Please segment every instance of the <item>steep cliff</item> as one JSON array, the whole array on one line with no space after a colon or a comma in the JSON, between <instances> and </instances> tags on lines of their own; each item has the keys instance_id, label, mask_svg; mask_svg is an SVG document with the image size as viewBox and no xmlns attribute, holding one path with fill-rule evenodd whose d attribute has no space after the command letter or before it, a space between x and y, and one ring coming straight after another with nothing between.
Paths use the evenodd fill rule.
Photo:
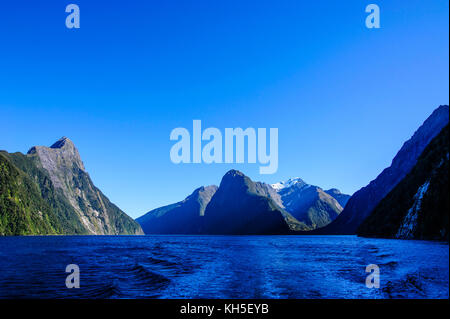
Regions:
<instances>
[{"instance_id":1,"label":"steep cliff","mask_svg":"<svg viewBox=\"0 0 450 319\"><path fill-rule=\"evenodd\" d=\"M360 226L356 233L361 236L412 239L430 239L449 240L449 213L450 209L449 186L449 126L447 125L441 132L427 147L420 156L417 163L411 171L376 207Z\"/></svg>"},{"instance_id":2,"label":"steep cliff","mask_svg":"<svg viewBox=\"0 0 450 319\"><path fill-rule=\"evenodd\" d=\"M392 161L391 166L383 170L377 178L361 189L353 194L347 203L343 211L332 223L317 231L317 233L326 234L355 234L358 227L369 215L380 201L406 176L417 163L417 159L433 138L435 138L449 122L449 109L448 105L442 105L435 110L426 120L422 125L402 147Z\"/></svg>"},{"instance_id":3,"label":"steep cliff","mask_svg":"<svg viewBox=\"0 0 450 319\"><path fill-rule=\"evenodd\" d=\"M142 230L139 225L116 206L94 185L85 169L77 149L70 139L63 137L50 147L38 146L32 147L27 154L1 152L5 157L20 171L35 183L36 188L39 192L41 197L46 203L56 217L62 234L96 234L100 235L111 234L143 234Z\"/></svg>"}]
</instances>

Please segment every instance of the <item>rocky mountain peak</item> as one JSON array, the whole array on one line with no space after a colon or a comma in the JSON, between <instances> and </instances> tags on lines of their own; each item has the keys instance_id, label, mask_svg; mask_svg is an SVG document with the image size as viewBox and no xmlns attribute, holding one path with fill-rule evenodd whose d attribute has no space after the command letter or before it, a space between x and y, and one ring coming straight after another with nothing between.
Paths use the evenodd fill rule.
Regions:
<instances>
[{"instance_id":1,"label":"rocky mountain peak","mask_svg":"<svg viewBox=\"0 0 450 319\"><path fill-rule=\"evenodd\" d=\"M29 175L28 183L33 183L37 192L33 198L41 198L46 205L36 208L41 219L46 210L55 214L55 219L44 233L57 233L61 232L65 234L97 234L101 235L132 234L143 234L142 230L139 225L116 206L94 185L89 175L85 170L79 153L73 142L64 136L49 147L43 146L35 146L31 148L26 156L20 153L9 155L19 168Z\"/></svg>"},{"instance_id":2,"label":"rocky mountain peak","mask_svg":"<svg viewBox=\"0 0 450 319\"><path fill-rule=\"evenodd\" d=\"M62 137L52 145L49 147L55 149L60 149L64 147L75 147L73 143L70 139L66 137Z\"/></svg>"},{"instance_id":3,"label":"rocky mountain peak","mask_svg":"<svg viewBox=\"0 0 450 319\"><path fill-rule=\"evenodd\" d=\"M274 189L278 191L282 189L287 188L294 186L301 187L307 185L301 178L295 177L297 178L291 178L286 181L282 181L271 185Z\"/></svg>"},{"instance_id":4,"label":"rocky mountain peak","mask_svg":"<svg viewBox=\"0 0 450 319\"><path fill-rule=\"evenodd\" d=\"M242 177L246 176L241 172L237 170L233 169L231 170L230 170L225 174L223 178L229 178Z\"/></svg>"},{"instance_id":5,"label":"rocky mountain peak","mask_svg":"<svg viewBox=\"0 0 450 319\"><path fill-rule=\"evenodd\" d=\"M67 137L62 137L54 143L50 147L42 146L35 146L30 149L27 154L34 154L38 155L41 160L43 166L50 171L53 171L58 168L71 169L75 167L85 171L84 165L82 161L79 153L73 142Z\"/></svg>"},{"instance_id":6,"label":"rocky mountain peak","mask_svg":"<svg viewBox=\"0 0 450 319\"><path fill-rule=\"evenodd\" d=\"M218 186L214 185L210 185L208 186L202 186L198 188L195 190L194 191L192 195L197 194L207 193L211 192L215 192L218 188Z\"/></svg>"},{"instance_id":7,"label":"rocky mountain peak","mask_svg":"<svg viewBox=\"0 0 450 319\"><path fill-rule=\"evenodd\" d=\"M249 179L246 175L241 172L233 169L229 171L224 175L220 184L221 187L229 186L233 185L238 186L236 185L241 185L246 183L246 180L250 180Z\"/></svg>"},{"instance_id":8,"label":"rocky mountain peak","mask_svg":"<svg viewBox=\"0 0 450 319\"><path fill-rule=\"evenodd\" d=\"M219 188L215 185L211 185L209 186L202 186L194 190L192 194L187 197L184 201L187 201L193 199L198 201L201 202L205 201L208 202L217 190Z\"/></svg>"}]
</instances>

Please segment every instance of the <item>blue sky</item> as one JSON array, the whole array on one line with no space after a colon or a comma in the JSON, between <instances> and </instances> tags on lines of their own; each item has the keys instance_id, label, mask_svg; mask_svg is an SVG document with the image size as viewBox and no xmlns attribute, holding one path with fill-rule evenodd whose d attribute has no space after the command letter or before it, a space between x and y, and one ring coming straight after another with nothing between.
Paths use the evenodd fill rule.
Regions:
<instances>
[{"instance_id":1,"label":"blue sky","mask_svg":"<svg viewBox=\"0 0 450 319\"><path fill-rule=\"evenodd\" d=\"M50 145L63 135L74 141L95 184L116 204L134 218L151 209L183 199L198 186L218 183L228 169L235 168L243 171L253 179L271 183L297 176L312 184L327 188L336 187L351 194L376 177L390 162L403 143L439 104L448 104L449 90L448 1L264 1L133 1L3 1L0 7L0 149L25 152L33 145ZM262 127L277 127L279 131L279 168L275 175L259 175L258 164L173 164L168 154L173 143L168 138L174 127L185 127L191 130L193 119L201 119L203 127ZM81 13L81 29L70 30L65 27L65 6L70 3L78 3ZM381 29L367 29L365 7L370 3L377 3L381 10Z\"/></svg>"}]
</instances>

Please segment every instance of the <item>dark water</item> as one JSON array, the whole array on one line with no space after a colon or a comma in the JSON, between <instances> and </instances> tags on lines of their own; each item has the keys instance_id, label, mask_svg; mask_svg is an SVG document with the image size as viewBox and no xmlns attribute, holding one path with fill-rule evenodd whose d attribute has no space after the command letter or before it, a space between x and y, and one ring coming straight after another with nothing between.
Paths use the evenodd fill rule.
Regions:
<instances>
[{"instance_id":1,"label":"dark water","mask_svg":"<svg viewBox=\"0 0 450 319\"><path fill-rule=\"evenodd\" d=\"M0 237L0 298L449 298L449 248L447 244L432 242L356 238L351 236L76 236L43 237ZM68 289L65 285L66 274L65 269L67 264L77 264L80 268L80 289ZM365 284L366 274L365 267L369 264L377 264L380 268L380 288L368 289Z\"/></svg>"}]
</instances>

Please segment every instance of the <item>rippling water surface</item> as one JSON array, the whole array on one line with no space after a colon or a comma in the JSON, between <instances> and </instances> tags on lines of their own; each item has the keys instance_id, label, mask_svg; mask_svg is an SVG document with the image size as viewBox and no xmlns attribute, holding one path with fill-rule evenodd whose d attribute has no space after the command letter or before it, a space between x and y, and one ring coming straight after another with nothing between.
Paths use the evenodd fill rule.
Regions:
<instances>
[{"instance_id":1,"label":"rippling water surface","mask_svg":"<svg viewBox=\"0 0 450 319\"><path fill-rule=\"evenodd\" d=\"M354 236L45 236L41 237L0 237L0 298L449 298L449 244L432 242L358 238ZM80 268L80 289L67 289L65 285L66 274L65 269L67 264L77 264ZM364 268L369 264L377 264L380 268L380 289L370 289L365 286L366 273Z\"/></svg>"}]
</instances>

